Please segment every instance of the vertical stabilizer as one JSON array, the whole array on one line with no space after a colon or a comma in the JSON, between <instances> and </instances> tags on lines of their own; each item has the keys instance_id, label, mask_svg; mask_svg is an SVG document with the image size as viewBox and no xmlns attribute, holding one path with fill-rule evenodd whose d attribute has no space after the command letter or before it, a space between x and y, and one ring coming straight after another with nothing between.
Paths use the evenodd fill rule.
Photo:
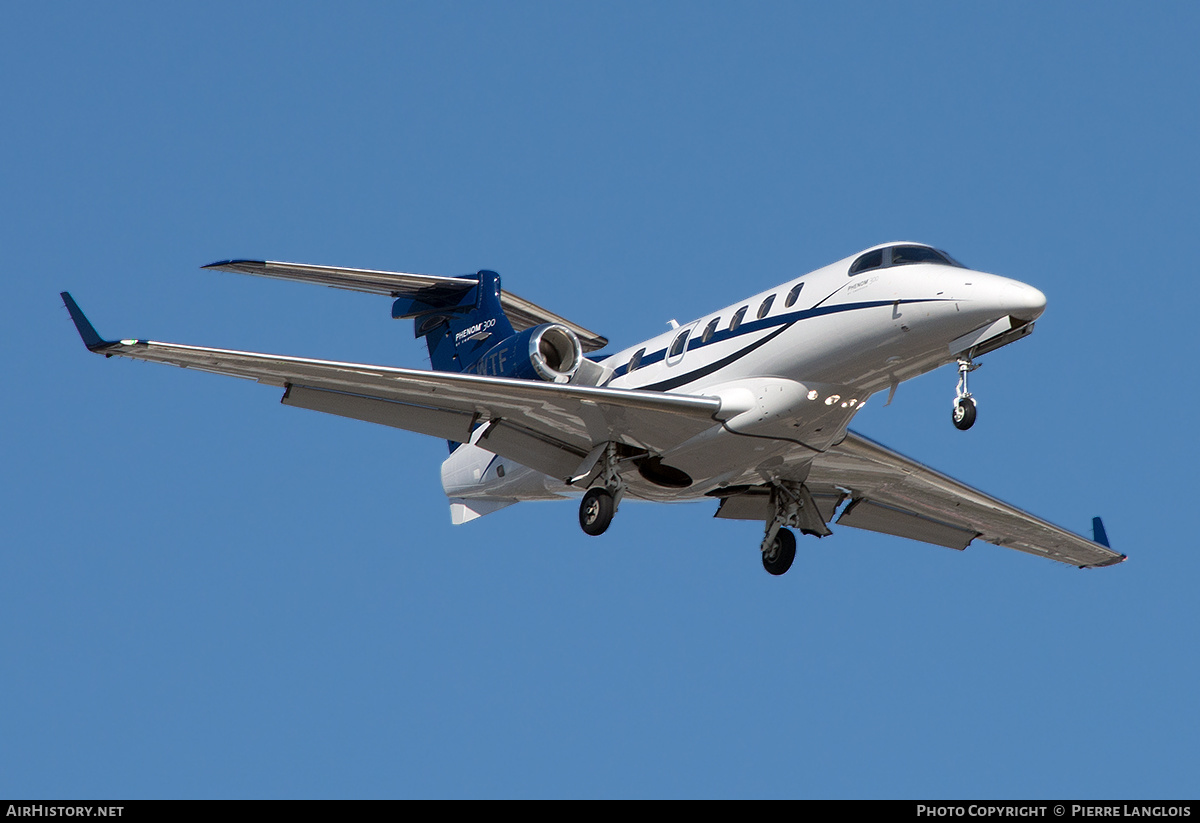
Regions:
<instances>
[{"instance_id":1,"label":"vertical stabilizer","mask_svg":"<svg viewBox=\"0 0 1200 823\"><path fill-rule=\"evenodd\" d=\"M482 270L477 273L478 285L464 294L458 304L414 318L416 337L425 336L432 367L439 371L463 372L472 368L483 354L498 342L514 335L514 330L500 302L501 284L499 275L494 271ZM414 302L411 298L400 298L393 307L393 317L409 316Z\"/></svg>"},{"instance_id":2,"label":"vertical stabilizer","mask_svg":"<svg viewBox=\"0 0 1200 823\"><path fill-rule=\"evenodd\" d=\"M470 289L452 294L436 293L398 298L393 305L392 314L394 318L413 317L415 337L425 337L432 368L437 371L461 373L472 369L484 354L499 342L513 336L514 329L500 302L501 286L500 276L494 271L482 270L477 273L477 284ZM448 440L449 449L452 453L461 444Z\"/></svg>"}]
</instances>

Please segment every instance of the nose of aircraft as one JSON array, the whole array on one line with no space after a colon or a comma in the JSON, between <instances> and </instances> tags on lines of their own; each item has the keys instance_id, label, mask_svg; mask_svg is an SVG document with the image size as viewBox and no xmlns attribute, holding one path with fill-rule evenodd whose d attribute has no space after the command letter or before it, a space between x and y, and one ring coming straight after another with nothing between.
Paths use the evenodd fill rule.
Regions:
<instances>
[{"instance_id":1,"label":"nose of aircraft","mask_svg":"<svg viewBox=\"0 0 1200 823\"><path fill-rule=\"evenodd\" d=\"M1009 313L1013 316L1023 320L1036 320L1043 312L1046 305L1046 298L1043 292L1032 286L1012 280L1012 285L1007 296L1007 300L1010 304Z\"/></svg>"},{"instance_id":2,"label":"nose of aircraft","mask_svg":"<svg viewBox=\"0 0 1200 823\"><path fill-rule=\"evenodd\" d=\"M971 271L969 275L970 280L963 285L963 299L958 305L958 317L964 322L994 321L1002 317L1009 316L1021 321L1030 322L1040 317L1046 307L1046 297L1039 289L1011 278Z\"/></svg>"}]
</instances>

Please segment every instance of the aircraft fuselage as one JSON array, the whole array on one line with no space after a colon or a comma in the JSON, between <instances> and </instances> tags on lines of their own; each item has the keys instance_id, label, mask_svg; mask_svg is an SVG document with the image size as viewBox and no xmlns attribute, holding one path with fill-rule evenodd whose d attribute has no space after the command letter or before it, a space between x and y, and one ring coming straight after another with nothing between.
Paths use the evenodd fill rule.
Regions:
<instances>
[{"instance_id":1,"label":"aircraft fuselage","mask_svg":"<svg viewBox=\"0 0 1200 823\"><path fill-rule=\"evenodd\" d=\"M1015 280L961 267L946 255L941 262L906 262L902 250L933 251L914 243L877 246L735 303L598 360L614 373L607 386L720 397L724 408L745 409L718 426L660 455L662 464L682 472L692 481L685 488L651 481L633 471L625 476L630 497L662 501L698 499L727 487L791 479L802 481L811 458L843 439L850 420L870 396L953 361L963 354L1023 336L1046 307L1040 290ZM470 444L454 451L442 468L443 486L448 496L463 498L551 499L579 494L561 478L551 478Z\"/></svg>"}]
</instances>

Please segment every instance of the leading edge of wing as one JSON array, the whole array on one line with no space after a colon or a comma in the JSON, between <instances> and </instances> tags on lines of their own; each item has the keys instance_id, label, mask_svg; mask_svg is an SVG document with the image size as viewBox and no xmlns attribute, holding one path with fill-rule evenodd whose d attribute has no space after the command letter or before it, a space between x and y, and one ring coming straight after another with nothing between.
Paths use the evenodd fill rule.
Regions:
<instances>
[{"instance_id":1,"label":"leading edge of wing","mask_svg":"<svg viewBox=\"0 0 1200 823\"><path fill-rule=\"evenodd\" d=\"M306 358L128 339L109 341L100 337L68 292L61 295L88 350L107 356L119 356L245 378L280 387L296 385L474 414L486 412L485 419L514 415L526 425L550 436L560 434L565 403L571 418L581 420L577 440L595 442L618 434L603 409L610 408L655 413L663 422L654 426L656 439L674 441L692 436L698 428L719 424L722 401L713 397L562 384Z\"/></svg>"},{"instance_id":2,"label":"leading edge of wing","mask_svg":"<svg viewBox=\"0 0 1200 823\"><path fill-rule=\"evenodd\" d=\"M815 459L809 482L827 483L850 490L855 497L911 512L938 522L973 529L981 540L1083 568L1103 567L1123 562L1127 557L1103 544L1074 533L972 487L851 430L846 439Z\"/></svg>"},{"instance_id":3,"label":"leading edge of wing","mask_svg":"<svg viewBox=\"0 0 1200 823\"><path fill-rule=\"evenodd\" d=\"M236 259L214 262L201 268L302 282L391 297L412 296L428 292L459 293L478 285L477 276L453 277L272 261ZM578 336L585 351L590 352L603 348L608 342L606 338L534 303L507 291L501 291L501 303L517 332L544 323L557 323L568 327Z\"/></svg>"}]
</instances>

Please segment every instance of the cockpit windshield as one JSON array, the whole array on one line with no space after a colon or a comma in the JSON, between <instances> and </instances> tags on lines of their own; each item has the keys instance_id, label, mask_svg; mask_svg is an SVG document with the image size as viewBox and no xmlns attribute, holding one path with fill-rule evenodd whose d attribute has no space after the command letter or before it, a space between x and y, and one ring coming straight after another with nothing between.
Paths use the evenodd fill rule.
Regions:
<instances>
[{"instance_id":1,"label":"cockpit windshield","mask_svg":"<svg viewBox=\"0 0 1200 823\"><path fill-rule=\"evenodd\" d=\"M849 275L855 275L875 269L923 263L967 268L945 253L927 246L907 245L897 245L868 252L859 257L849 268Z\"/></svg>"},{"instance_id":2,"label":"cockpit windshield","mask_svg":"<svg viewBox=\"0 0 1200 823\"><path fill-rule=\"evenodd\" d=\"M932 248L917 246L897 246L891 248L891 266L907 265L919 263L929 263L945 265L949 265L949 261L942 255Z\"/></svg>"}]
</instances>

